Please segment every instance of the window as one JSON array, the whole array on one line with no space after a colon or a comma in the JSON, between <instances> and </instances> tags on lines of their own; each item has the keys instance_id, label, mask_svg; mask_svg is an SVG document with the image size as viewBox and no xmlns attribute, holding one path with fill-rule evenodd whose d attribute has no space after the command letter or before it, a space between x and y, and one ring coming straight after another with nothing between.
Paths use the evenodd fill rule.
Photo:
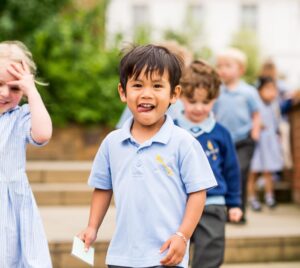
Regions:
<instances>
[{"instance_id":1,"label":"window","mask_svg":"<svg viewBox=\"0 0 300 268\"><path fill-rule=\"evenodd\" d=\"M144 5L134 5L133 8L133 27L135 28L144 27L142 26L147 26L149 22L149 17L148 6Z\"/></svg>"},{"instance_id":2,"label":"window","mask_svg":"<svg viewBox=\"0 0 300 268\"><path fill-rule=\"evenodd\" d=\"M193 4L189 6L188 17L189 15L190 19L193 24L198 24L198 25L202 24L204 20L203 18L204 14L203 10L203 6L198 4Z\"/></svg>"},{"instance_id":3,"label":"window","mask_svg":"<svg viewBox=\"0 0 300 268\"><path fill-rule=\"evenodd\" d=\"M247 28L246 29L256 30L257 26L257 6L254 4L246 4L241 6L241 28L243 29Z\"/></svg>"}]
</instances>

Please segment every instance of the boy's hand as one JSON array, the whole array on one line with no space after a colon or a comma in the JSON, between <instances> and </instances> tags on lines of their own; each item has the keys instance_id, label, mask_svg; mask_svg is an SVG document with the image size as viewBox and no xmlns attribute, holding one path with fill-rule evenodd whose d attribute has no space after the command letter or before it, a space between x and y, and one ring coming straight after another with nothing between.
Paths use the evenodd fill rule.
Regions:
<instances>
[{"instance_id":1,"label":"boy's hand","mask_svg":"<svg viewBox=\"0 0 300 268\"><path fill-rule=\"evenodd\" d=\"M235 208L230 208L228 211L228 215L230 223L231 222L239 222L242 217L243 213L241 209L237 207Z\"/></svg>"},{"instance_id":2,"label":"boy's hand","mask_svg":"<svg viewBox=\"0 0 300 268\"><path fill-rule=\"evenodd\" d=\"M16 80L15 81L11 81L7 83L10 86L14 86L18 88L27 96L33 91L36 91L35 83L34 81L34 77L31 73L28 65L27 65L23 60L21 64L17 63L12 63L7 70L12 76L16 78Z\"/></svg>"},{"instance_id":3,"label":"boy's hand","mask_svg":"<svg viewBox=\"0 0 300 268\"><path fill-rule=\"evenodd\" d=\"M85 250L87 251L91 245L92 244L93 244L96 239L97 235L97 230L91 227L87 227L87 228L77 235L85 244Z\"/></svg>"},{"instance_id":4,"label":"boy's hand","mask_svg":"<svg viewBox=\"0 0 300 268\"><path fill-rule=\"evenodd\" d=\"M165 257L161 260L161 264L167 266L175 266L181 262L185 254L186 248L186 244L182 238L176 235L173 235L164 243L160 249L160 253L162 253L168 249L168 251Z\"/></svg>"}]
</instances>

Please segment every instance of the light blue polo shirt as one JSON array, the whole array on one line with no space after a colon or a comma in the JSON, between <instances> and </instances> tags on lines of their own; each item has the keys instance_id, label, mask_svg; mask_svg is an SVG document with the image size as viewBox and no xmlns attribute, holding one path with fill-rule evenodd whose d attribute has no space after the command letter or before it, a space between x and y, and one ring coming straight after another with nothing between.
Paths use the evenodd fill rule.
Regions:
<instances>
[{"instance_id":1,"label":"light blue polo shirt","mask_svg":"<svg viewBox=\"0 0 300 268\"><path fill-rule=\"evenodd\" d=\"M221 93L216 102L214 108L216 119L222 125L229 130L233 140L235 143L244 139L248 137L251 131L252 127L252 119L253 113L258 111L260 101L259 96L256 89L243 81L240 82L237 87L233 90L228 90L223 84L221 87Z\"/></svg>"},{"instance_id":2,"label":"light blue polo shirt","mask_svg":"<svg viewBox=\"0 0 300 268\"><path fill-rule=\"evenodd\" d=\"M166 253L160 254L159 249L167 239L176 232L181 224L184 215L188 194L194 192L216 186L216 181L206 156L199 142L186 131L174 125L171 117L167 116L165 122L157 134L149 140L140 145L135 141L130 132L132 118L128 119L121 129L111 132L103 141L95 158L89 181L90 186L101 189L113 189L117 214L116 219L116 229L107 253L106 264L113 265L135 267L147 267L160 265L160 261ZM188 267L188 247L184 259L178 266Z\"/></svg>"}]
</instances>

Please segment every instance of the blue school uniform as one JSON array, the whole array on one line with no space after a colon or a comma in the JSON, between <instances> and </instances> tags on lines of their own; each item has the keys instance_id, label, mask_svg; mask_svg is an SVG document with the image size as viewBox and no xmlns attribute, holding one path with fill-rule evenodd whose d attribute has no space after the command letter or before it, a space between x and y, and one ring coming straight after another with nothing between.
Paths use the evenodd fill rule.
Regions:
<instances>
[{"instance_id":1,"label":"blue school uniform","mask_svg":"<svg viewBox=\"0 0 300 268\"><path fill-rule=\"evenodd\" d=\"M25 171L26 157L26 144L29 143L36 145L40 145L33 140L30 133L31 126L29 106L27 104L22 106L18 106L0 115L0 215L0 267L6 268L48 268L52 267L48 246L41 220Z\"/></svg>"},{"instance_id":2,"label":"blue school uniform","mask_svg":"<svg viewBox=\"0 0 300 268\"><path fill-rule=\"evenodd\" d=\"M228 207L239 207L241 204L240 175L239 166L234 146L229 131L215 121L212 112L207 119L200 123L196 124L191 122L182 114L174 120L175 124L189 131L198 141L201 145L208 159L218 184L218 186L207 192L207 196L206 205L225 205Z\"/></svg>"},{"instance_id":3,"label":"blue school uniform","mask_svg":"<svg viewBox=\"0 0 300 268\"><path fill-rule=\"evenodd\" d=\"M132 123L132 118L128 119L121 129L111 132L103 141L95 158L89 181L90 186L101 189L113 189L117 213L116 220L116 229L109 247L106 260L106 264L129 267L148 267L161 265L160 262L167 252L160 254L158 249L178 230L184 216L188 194L216 186L216 182L208 161L199 143L186 131L174 125L171 117L167 116L166 121L156 135L142 144L138 143L131 135L130 130ZM188 259L189 247L187 247L183 261L177 266L188 267Z\"/></svg>"},{"instance_id":4,"label":"blue school uniform","mask_svg":"<svg viewBox=\"0 0 300 268\"><path fill-rule=\"evenodd\" d=\"M241 204L240 175L238 162L234 146L229 133L225 128L216 122L212 113L205 120L200 123L194 123L190 121L181 113L173 122L179 126L187 130L198 140L205 152L215 176L218 186L207 192L206 204L201 218L193 234L192 239L194 243L194 250L193 259L191 265L192 268L205 267L220 267L223 262L224 251L225 247L225 225L227 217L227 212L226 208L239 207Z\"/></svg>"},{"instance_id":5,"label":"blue school uniform","mask_svg":"<svg viewBox=\"0 0 300 268\"><path fill-rule=\"evenodd\" d=\"M230 133L234 143L236 143L247 138L251 132L252 126L252 119L253 113L258 111L259 107L260 100L256 89L243 81L240 81L236 88L234 90L230 90L224 85L221 86L221 93L216 102L214 106L214 110L217 121L221 123Z\"/></svg>"}]
</instances>

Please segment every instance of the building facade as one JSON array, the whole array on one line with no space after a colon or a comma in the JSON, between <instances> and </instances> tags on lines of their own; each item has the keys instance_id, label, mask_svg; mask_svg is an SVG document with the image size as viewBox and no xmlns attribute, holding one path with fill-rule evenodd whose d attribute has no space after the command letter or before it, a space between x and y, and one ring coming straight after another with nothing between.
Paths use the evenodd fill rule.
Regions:
<instances>
[{"instance_id":1,"label":"building facade","mask_svg":"<svg viewBox=\"0 0 300 268\"><path fill-rule=\"evenodd\" d=\"M164 34L168 31L183 33L189 32L192 36L192 46L194 50L197 49L197 45L209 47L214 53L231 44L233 36L242 29L249 29L254 32L257 38L261 59L270 58L274 60L281 74L285 76L288 83L293 88L300 87L300 0L150 0L111 0L108 8L107 17L107 36L111 41L116 34L122 34L124 41L132 42L136 30L140 27L147 27L150 41L161 41L165 39Z\"/></svg>"}]
</instances>

